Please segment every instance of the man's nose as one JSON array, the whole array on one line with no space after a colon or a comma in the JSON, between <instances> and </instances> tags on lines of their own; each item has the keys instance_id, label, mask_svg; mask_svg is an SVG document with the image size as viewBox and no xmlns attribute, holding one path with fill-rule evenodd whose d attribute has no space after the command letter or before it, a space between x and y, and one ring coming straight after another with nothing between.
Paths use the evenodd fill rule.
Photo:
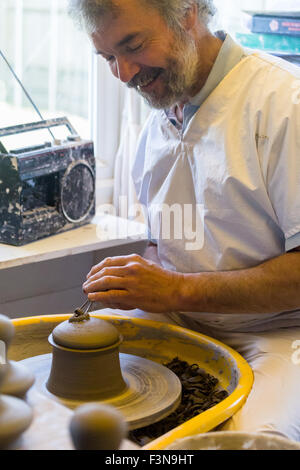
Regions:
<instances>
[{"instance_id":1,"label":"man's nose","mask_svg":"<svg viewBox=\"0 0 300 470\"><path fill-rule=\"evenodd\" d=\"M113 74L123 82L126 83L130 82L135 75L140 72L140 67L136 64L135 63L123 58L118 58L115 60Z\"/></svg>"}]
</instances>

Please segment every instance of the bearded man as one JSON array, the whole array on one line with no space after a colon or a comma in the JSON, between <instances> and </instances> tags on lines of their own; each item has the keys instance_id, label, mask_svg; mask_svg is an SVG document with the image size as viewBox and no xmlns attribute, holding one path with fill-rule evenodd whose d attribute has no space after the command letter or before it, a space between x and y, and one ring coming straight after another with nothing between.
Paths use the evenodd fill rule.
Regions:
<instances>
[{"instance_id":1,"label":"bearded man","mask_svg":"<svg viewBox=\"0 0 300 470\"><path fill-rule=\"evenodd\" d=\"M300 112L296 86L300 77L299 69L286 62L263 53L244 50L225 32L212 33L208 27L215 10L210 0L72 0L71 14L84 24L97 52L107 60L113 74L130 87L134 87L154 109L142 132L132 173L138 198L148 211L149 245L143 257L136 255L108 258L92 268L82 288L91 300L120 311L136 309L134 314L154 319L169 321L213 336L239 351L251 365L254 373L254 386L244 407L224 424L223 429L251 431L266 431L300 441L300 381L299 366L292 359L294 341L300 339ZM180 237L174 229L169 237L164 236L162 207L190 209L189 217L184 218L184 234ZM197 238L192 242L191 233Z\"/></svg>"}]
</instances>

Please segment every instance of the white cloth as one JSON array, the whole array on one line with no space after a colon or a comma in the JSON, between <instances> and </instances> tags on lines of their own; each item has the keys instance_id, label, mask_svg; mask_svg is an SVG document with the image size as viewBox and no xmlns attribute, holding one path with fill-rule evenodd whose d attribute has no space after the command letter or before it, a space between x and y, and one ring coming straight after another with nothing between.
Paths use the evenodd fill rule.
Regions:
<instances>
[{"instance_id":1,"label":"white cloth","mask_svg":"<svg viewBox=\"0 0 300 470\"><path fill-rule=\"evenodd\" d=\"M254 372L254 384L247 401L239 411L218 430L236 430L250 432L269 432L286 437L295 441L300 441L300 370L299 351L293 349L294 342L300 340L300 328L289 328L260 333L227 333L222 336L222 341L238 351L248 362Z\"/></svg>"},{"instance_id":2,"label":"white cloth","mask_svg":"<svg viewBox=\"0 0 300 470\"><path fill-rule=\"evenodd\" d=\"M122 136L119 148L116 156L114 176L114 194L113 192L114 207L118 216L131 219L135 217L135 220L144 223L144 219L143 214L139 214L137 218L135 214L129 214L128 209L138 203L133 183L130 172L135 154L139 135L141 131L144 118L145 108L141 99L133 89L125 89L124 107L123 109L121 127L121 134ZM122 197L126 204L126 208L122 214Z\"/></svg>"},{"instance_id":3,"label":"white cloth","mask_svg":"<svg viewBox=\"0 0 300 470\"><path fill-rule=\"evenodd\" d=\"M236 65L213 91L190 121L186 129L181 133L169 122L164 111L156 111L151 114L140 139L138 150L132 173L139 201L148 208L148 221L151 237L157 244L159 258L165 268L182 272L224 271L250 268L286 252L287 241L300 232L300 106L295 97L295 83L300 79L300 69L286 62L262 53L249 54ZM257 331L275 328L271 314L247 315L220 315L189 312L187 316L197 323L231 331L250 330ZM193 222L200 223L192 241L192 221L190 217L190 231L177 238L175 228L168 240L163 231L162 203L171 207L176 203L185 215L185 204L193 208ZM300 326L300 311L272 315L284 326ZM202 245L200 233L203 229L204 235Z\"/></svg>"}]
</instances>

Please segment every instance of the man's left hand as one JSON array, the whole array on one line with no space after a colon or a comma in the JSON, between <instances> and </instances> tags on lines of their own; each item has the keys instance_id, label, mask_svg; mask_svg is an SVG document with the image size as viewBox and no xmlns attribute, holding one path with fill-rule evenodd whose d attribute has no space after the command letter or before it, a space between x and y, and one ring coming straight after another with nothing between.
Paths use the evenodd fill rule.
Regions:
<instances>
[{"instance_id":1,"label":"man's left hand","mask_svg":"<svg viewBox=\"0 0 300 470\"><path fill-rule=\"evenodd\" d=\"M90 272L87 276L87 280L83 285L83 289L90 301L100 302L105 306L111 308L119 308L125 310L131 310L136 308L153 313L165 313L179 310L180 298L180 289L183 278L183 274L167 270L155 263L145 259L138 255L134 254L135 255L107 258L92 268Z\"/></svg>"}]
</instances>

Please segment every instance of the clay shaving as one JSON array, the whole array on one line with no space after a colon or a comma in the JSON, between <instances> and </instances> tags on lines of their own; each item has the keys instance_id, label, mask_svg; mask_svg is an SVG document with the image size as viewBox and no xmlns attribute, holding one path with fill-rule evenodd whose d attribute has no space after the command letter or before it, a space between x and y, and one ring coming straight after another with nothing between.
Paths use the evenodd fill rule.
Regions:
<instances>
[{"instance_id":1,"label":"clay shaving","mask_svg":"<svg viewBox=\"0 0 300 470\"><path fill-rule=\"evenodd\" d=\"M130 432L128 437L140 446L144 446L153 440L163 435L172 429L182 424L225 399L228 395L227 391L220 389L218 379L200 369L197 364L190 365L177 357L168 363L164 364L178 376L182 385L182 397L181 402L177 409L170 415L159 422Z\"/></svg>"}]
</instances>

